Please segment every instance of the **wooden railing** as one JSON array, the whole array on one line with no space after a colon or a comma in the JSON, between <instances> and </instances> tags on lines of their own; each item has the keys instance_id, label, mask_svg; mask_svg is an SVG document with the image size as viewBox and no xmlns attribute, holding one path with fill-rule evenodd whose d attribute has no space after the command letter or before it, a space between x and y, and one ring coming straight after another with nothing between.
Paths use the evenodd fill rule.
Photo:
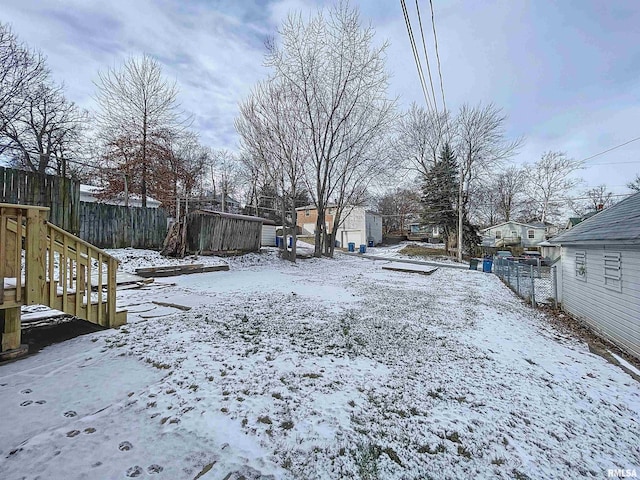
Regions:
<instances>
[{"instance_id":1,"label":"wooden railing","mask_svg":"<svg viewBox=\"0 0 640 480\"><path fill-rule=\"evenodd\" d=\"M48 222L48 208L6 204L0 204L0 277L4 280L0 286L0 309L8 309L27 304L42 304L106 327L114 327L126 322L126 312L116 313L116 274L118 262L114 257L71 234Z\"/></svg>"}]
</instances>

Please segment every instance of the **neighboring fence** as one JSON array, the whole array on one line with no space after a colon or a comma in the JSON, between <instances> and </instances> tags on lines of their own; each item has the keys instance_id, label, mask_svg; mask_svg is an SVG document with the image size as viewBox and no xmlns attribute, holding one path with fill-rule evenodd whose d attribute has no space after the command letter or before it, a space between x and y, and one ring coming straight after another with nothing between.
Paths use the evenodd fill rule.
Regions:
<instances>
[{"instance_id":1,"label":"neighboring fence","mask_svg":"<svg viewBox=\"0 0 640 480\"><path fill-rule=\"evenodd\" d=\"M79 237L86 241L100 248L120 248L127 247L157 249L161 248L167 233L167 215L164 210L157 208L129 207L99 203L80 202L80 230Z\"/></svg>"},{"instance_id":2,"label":"neighboring fence","mask_svg":"<svg viewBox=\"0 0 640 480\"><path fill-rule=\"evenodd\" d=\"M80 183L72 179L3 167L0 167L0 202L4 203L50 207L49 222L67 231L77 235L80 228Z\"/></svg>"},{"instance_id":3,"label":"neighboring fence","mask_svg":"<svg viewBox=\"0 0 640 480\"><path fill-rule=\"evenodd\" d=\"M493 272L498 276L517 294L535 306L538 304L549 304L557 307L558 300L557 289L557 275L556 266L542 266L530 265L516 261L505 259L496 258L493 264Z\"/></svg>"}]
</instances>

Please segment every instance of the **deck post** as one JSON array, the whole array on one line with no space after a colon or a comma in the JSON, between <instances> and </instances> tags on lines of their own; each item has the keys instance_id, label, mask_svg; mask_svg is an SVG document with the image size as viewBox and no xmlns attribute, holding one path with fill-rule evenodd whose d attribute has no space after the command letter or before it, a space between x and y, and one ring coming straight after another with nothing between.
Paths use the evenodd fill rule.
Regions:
<instances>
[{"instance_id":1,"label":"deck post","mask_svg":"<svg viewBox=\"0 0 640 480\"><path fill-rule=\"evenodd\" d=\"M25 260L25 280L26 300L25 304L40 304L45 303L46 271L45 267L46 259L46 242L47 238L46 225L48 211L39 211L35 209L29 209L27 212L27 226Z\"/></svg>"},{"instance_id":2,"label":"deck post","mask_svg":"<svg viewBox=\"0 0 640 480\"><path fill-rule=\"evenodd\" d=\"M0 328L2 335L0 354L0 361L8 360L26 354L28 349L26 345L21 345L21 310L19 306L14 308L4 309L0 310Z\"/></svg>"}]
</instances>

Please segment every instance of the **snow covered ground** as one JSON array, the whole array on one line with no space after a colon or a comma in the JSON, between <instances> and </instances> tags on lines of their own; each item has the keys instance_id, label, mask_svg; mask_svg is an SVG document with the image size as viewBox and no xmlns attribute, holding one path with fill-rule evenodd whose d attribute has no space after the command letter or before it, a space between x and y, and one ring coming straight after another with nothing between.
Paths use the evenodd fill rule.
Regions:
<instances>
[{"instance_id":1,"label":"snow covered ground","mask_svg":"<svg viewBox=\"0 0 640 480\"><path fill-rule=\"evenodd\" d=\"M224 259L231 270L163 279L143 288L118 291L119 304L129 308L129 324L119 330L99 332L54 345L33 356L0 367L0 407L3 414L0 441L0 478L106 479L134 477L175 479L342 478L496 478L607 477L607 469L640 469L638 423L640 416L640 385L627 374L550 325L544 315L527 307L493 275L443 268L428 276L382 270L386 262L347 257L305 260L293 265L278 260L273 252ZM116 251L125 268L158 265L152 252ZM218 262L201 257L193 263Z\"/></svg>"}]
</instances>

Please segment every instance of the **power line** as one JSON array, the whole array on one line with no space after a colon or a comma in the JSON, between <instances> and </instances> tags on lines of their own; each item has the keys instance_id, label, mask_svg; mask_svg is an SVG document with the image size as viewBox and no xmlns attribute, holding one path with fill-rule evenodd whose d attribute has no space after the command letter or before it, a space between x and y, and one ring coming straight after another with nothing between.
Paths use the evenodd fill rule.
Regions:
<instances>
[{"instance_id":1,"label":"power line","mask_svg":"<svg viewBox=\"0 0 640 480\"><path fill-rule=\"evenodd\" d=\"M640 164L640 160L636 160L632 161L626 161L616 162L596 163L590 164L585 167L588 168L594 166L606 166L610 165L631 164Z\"/></svg>"},{"instance_id":2,"label":"power line","mask_svg":"<svg viewBox=\"0 0 640 480\"><path fill-rule=\"evenodd\" d=\"M427 91L426 84L422 67L418 53L408 13L406 5L405 0L400 0L403 11L406 26L416 65L422 89L428 108L431 109L429 97Z\"/></svg>"},{"instance_id":3,"label":"power line","mask_svg":"<svg viewBox=\"0 0 640 480\"><path fill-rule=\"evenodd\" d=\"M622 147L633 142L640 140L640 137L637 137L630 140L615 146L603 151L586 158L580 161L585 162L589 160ZM632 162L630 163L634 163L636 162Z\"/></svg>"},{"instance_id":4,"label":"power line","mask_svg":"<svg viewBox=\"0 0 640 480\"><path fill-rule=\"evenodd\" d=\"M441 69L441 64L439 54L438 44L435 23L435 18L432 0L430 0L430 6L432 18L432 23L434 38L434 42L437 61L438 70L442 95L443 107L446 114L446 110L447 112L446 105L445 96L443 83L443 79Z\"/></svg>"},{"instance_id":5,"label":"power line","mask_svg":"<svg viewBox=\"0 0 640 480\"><path fill-rule=\"evenodd\" d=\"M416 7L417 15L419 23L422 40L423 48L425 55L426 62L431 90L435 109L436 113L438 111L437 104L430 66L429 58L424 35L423 26L421 21L421 17L420 13L418 0L416 0Z\"/></svg>"}]
</instances>

